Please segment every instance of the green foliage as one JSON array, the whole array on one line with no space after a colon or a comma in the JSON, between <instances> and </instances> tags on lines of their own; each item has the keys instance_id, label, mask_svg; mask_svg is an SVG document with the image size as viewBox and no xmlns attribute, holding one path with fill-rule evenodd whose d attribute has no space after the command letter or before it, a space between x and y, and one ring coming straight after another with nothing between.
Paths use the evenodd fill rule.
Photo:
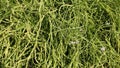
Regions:
<instances>
[{"instance_id":1,"label":"green foliage","mask_svg":"<svg viewBox=\"0 0 120 68\"><path fill-rule=\"evenodd\" d=\"M114 0L0 0L0 68L119 68L120 66L120 6L119 8L120 1L118 0L112 1Z\"/></svg>"}]
</instances>

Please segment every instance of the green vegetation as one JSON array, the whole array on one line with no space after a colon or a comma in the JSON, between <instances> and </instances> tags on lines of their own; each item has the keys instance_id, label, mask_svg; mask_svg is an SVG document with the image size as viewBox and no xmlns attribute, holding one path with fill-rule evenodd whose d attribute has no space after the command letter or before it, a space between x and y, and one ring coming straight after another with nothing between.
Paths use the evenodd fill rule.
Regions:
<instances>
[{"instance_id":1,"label":"green vegetation","mask_svg":"<svg viewBox=\"0 0 120 68\"><path fill-rule=\"evenodd\" d=\"M0 0L0 68L119 68L120 66L120 5L120 0Z\"/></svg>"}]
</instances>

